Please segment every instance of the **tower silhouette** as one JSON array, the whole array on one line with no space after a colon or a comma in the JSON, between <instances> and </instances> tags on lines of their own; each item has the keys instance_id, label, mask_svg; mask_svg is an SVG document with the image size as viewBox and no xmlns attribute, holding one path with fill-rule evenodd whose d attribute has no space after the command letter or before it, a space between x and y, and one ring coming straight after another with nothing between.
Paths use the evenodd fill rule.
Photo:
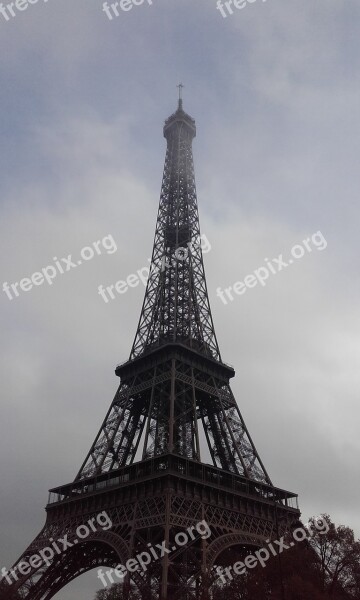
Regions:
<instances>
[{"instance_id":1,"label":"tower silhouette","mask_svg":"<svg viewBox=\"0 0 360 600\"><path fill-rule=\"evenodd\" d=\"M247 429L229 385L235 370L222 361L215 333L207 291L202 254L203 237L200 232L191 142L196 134L195 121L182 109L181 86L177 111L167 119L164 127L167 149L150 271L139 322L129 360L115 368L120 384L100 430L74 481L50 491L45 526L21 557L15 570L2 580L0 599L48 600L76 577L96 567L114 568L153 548L167 548L153 555L146 569L135 568L122 574L124 585L124 598L136 587L143 600L205 599L216 576L215 566L226 563L227 551L233 547L260 547L265 541L281 535L298 521L297 495L273 486ZM55 555L40 564L33 557L49 546ZM99 527L101 513L111 521L111 527ZM188 531L186 544L180 544L179 533ZM200 535L199 522L208 528L208 536ZM86 522L88 531L86 536L78 535ZM204 455L213 464L204 463Z\"/></svg>"}]
</instances>

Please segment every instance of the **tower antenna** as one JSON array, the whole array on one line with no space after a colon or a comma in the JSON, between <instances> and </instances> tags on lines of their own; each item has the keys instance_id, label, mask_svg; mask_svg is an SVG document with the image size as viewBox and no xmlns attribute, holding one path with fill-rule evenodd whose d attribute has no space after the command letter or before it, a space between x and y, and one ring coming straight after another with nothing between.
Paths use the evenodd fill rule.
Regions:
<instances>
[{"instance_id":1,"label":"tower antenna","mask_svg":"<svg viewBox=\"0 0 360 600\"><path fill-rule=\"evenodd\" d=\"M181 109L182 109L182 90L185 86L181 83L180 82L177 86L177 87L179 90L179 97L178 102L179 100L179 104L178 108Z\"/></svg>"}]
</instances>

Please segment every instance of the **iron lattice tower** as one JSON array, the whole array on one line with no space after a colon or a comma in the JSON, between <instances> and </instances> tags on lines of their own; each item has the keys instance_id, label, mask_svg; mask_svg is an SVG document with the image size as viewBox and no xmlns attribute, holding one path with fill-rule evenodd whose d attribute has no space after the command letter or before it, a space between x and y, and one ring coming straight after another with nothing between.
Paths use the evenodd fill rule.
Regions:
<instances>
[{"instance_id":1,"label":"iron lattice tower","mask_svg":"<svg viewBox=\"0 0 360 600\"><path fill-rule=\"evenodd\" d=\"M275 537L298 521L297 496L273 486L247 429L229 385L235 370L222 361L215 333L208 296L203 262L192 151L192 141L196 134L195 122L183 109L181 96L176 112L167 119L164 127L167 149L150 271L140 318L129 360L115 369L121 383L97 436L73 483L50 490L46 525L21 557L24 562L49 543L49 539L73 538L77 527L105 509L113 524L111 531L94 531L80 543L55 556L50 564L34 568L0 593L0 599L23 598L30 600L48 600L73 579L97 566L116 567L153 545L165 541L167 548L173 548L176 534L205 519L211 530L209 539L198 538L151 563L145 573L137 571L126 575L124 582L124 598L129 596L132 582L145 600L208 599L216 564L231 546L260 546L266 539ZM213 466L201 461L204 447L208 450Z\"/></svg>"}]
</instances>

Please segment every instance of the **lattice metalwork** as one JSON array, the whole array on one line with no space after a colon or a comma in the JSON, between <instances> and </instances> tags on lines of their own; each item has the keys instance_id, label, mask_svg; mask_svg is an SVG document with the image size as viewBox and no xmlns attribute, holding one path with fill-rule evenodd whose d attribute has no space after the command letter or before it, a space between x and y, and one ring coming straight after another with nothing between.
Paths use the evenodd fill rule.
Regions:
<instances>
[{"instance_id":1,"label":"lattice metalwork","mask_svg":"<svg viewBox=\"0 0 360 600\"><path fill-rule=\"evenodd\" d=\"M200 231L192 151L192 140L196 133L194 120L185 113L180 102L178 110L165 122L164 133L167 140L167 149L150 273L138 327L130 357L131 359L158 345L171 341L181 342L217 359L221 359L213 324L208 297L202 256Z\"/></svg>"},{"instance_id":2,"label":"lattice metalwork","mask_svg":"<svg viewBox=\"0 0 360 600\"><path fill-rule=\"evenodd\" d=\"M165 123L164 134L168 142L150 273L139 323L129 361L117 367L120 385L98 434L74 482L50 491L46 526L21 557L24 562L54 540L65 537L72 541L76 527L105 509L113 522L111 531L96 532L39 567L35 567L11 586L0 581L0 600L49 600L74 578L97 566L113 568L147 549L149 544L166 543L172 554L152 563L145 572L130 575L143 600L208 600L207 592L214 576L213 566L217 556L233 544L260 546L265 539L274 537L297 521L300 512L288 503L295 495L274 488L250 436L228 383L235 373L232 368L222 363L210 310L203 264L192 152L192 141L196 133L194 120L184 112L180 98L178 109ZM211 540L195 538L182 547L175 547L176 534L204 519L211 529ZM203 447L206 443L214 466L202 462ZM124 582L124 598L128 597L130 574Z\"/></svg>"},{"instance_id":3,"label":"lattice metalwork","mask_svg":"<svg viewBox=\"0 0 360 600\"><path fill-rule=\"evenodd\" d=\"M201 460L199 429L203 429L214 465L257 480L271 483L247 430L229 386L229 376L221 380L208 368L195 368L189 356L187 360L165 360L152 367L124 377L109 411L77 478L85 478L130 464L139 456L143 460L171 452L196 460ZM168 142L150 274L138 327L129 362L143 358L170 343L180 344L207 358L221 362L209 304L202 255L192 152L192 141L196 131L194 120L184 112L180 101L178 110L165 123L164 134Z\"/></svg>"},{"instance_id":4,"label":"lattice metalwork","mask_svg":"<svg viewBox=\"0 0 360 600\"><path fill-rule=\"evenodd\" d=\"M96 439L77 477L81 479L107 472L134 462L137 455L144 460L165 454L172 453L195 460L201 461L200 436L203 431L214 465L261 482L271 483L262 462L249 434L228 383L211 374L191 365L191 354L187 362L179 358L171 358L138 374L121 384L106 418Z\"/></svg>"},{"instance_id":5,"label":"lattice metalwork","mask_svg":"<svg viewBox=\"0 0 360 600\"><path fill-rule=\"evenodd\" d=\"M50 546L54 540L61 546L60 540L67 538L68 547L59 554L55 552L48 562L33 568L30 573L21 576L18 570L18 578L10 587L0 583L0 600L49 600L60 590L77 577L96 567L114 568L141 553L149 551L149 547L158 548L165 542L171 553L157 553L145 571L131 571L132 582L140 592L143 600L181 600L186 592L189 599L200 600L207 598L206 591L213 581L212 568L218 556L231 545L261 546L265 539L278 538L295 523L298 513L287 509L284 505L275 506L253 495L247 494L245 501L230 486L224 491L227 502L219 504L217 495L208 486L195 488L187 482L179 486L178 477L170 479L165 475L156 488L151 480L143 481L141 498L136 498L136 494L131 502L124 502L130 492L126 485L119 487L115 496L111 491L103 490L101 496L81 495L56 506L48 505L48 515L45 527L24 553L20 560L29 563L31 558ZM76 537L77 528L97 516L100 509L107 513L112 528L106 530L98 529L82 541ZM176 539L177 534L191 530L195 533L182 545ZM196 530L196 525L204 521L209 534L204 539ZM124 586L128 585L130 581L124 580Z\"/></svg>"}]
</instances>

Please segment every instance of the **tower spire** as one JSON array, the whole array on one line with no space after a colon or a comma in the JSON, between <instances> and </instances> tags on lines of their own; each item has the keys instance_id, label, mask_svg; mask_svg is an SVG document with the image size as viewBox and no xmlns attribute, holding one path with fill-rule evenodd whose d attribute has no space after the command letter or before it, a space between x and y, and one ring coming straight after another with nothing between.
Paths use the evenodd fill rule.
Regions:
<instances>
[{"instance_id":1,"label":"tower spire","mask_svg":"<svg viewBox=\"0 0 360 600\"><path fill-rule=\"evenodd\" d=\"M183 108L182 90L185 86L180 82L177 86L177 87L179 90L178 106L178 110L182 110Z\"/></svg>"}]
</instances>

